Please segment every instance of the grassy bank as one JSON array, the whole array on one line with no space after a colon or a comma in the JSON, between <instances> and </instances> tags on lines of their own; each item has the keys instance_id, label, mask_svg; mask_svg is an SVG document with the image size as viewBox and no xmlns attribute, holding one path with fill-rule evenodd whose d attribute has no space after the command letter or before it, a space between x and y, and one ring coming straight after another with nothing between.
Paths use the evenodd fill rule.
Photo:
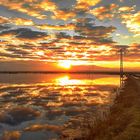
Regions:
<instances>
[{"instance_id":1,"label":"grassy bank","mask_svg":"<svg viewBox=\"0 0 140 140\"><path fill-rule=\"evenodd\" d=\"M129 76L124 87L123 91L121 92L119 96L117 96L114 104L111 108L110 113L106 120L98 122L95 127L90 129L90 133L88 137L85 139L90 140L140 140L140 90L139 85L140 80L138 78L137 80Z\"/></svg>"}]
</instances>

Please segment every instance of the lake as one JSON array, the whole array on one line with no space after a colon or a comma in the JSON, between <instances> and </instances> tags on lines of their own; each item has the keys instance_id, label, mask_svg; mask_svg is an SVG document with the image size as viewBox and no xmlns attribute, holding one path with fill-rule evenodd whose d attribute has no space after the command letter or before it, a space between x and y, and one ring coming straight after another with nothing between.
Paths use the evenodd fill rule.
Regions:
<instances>
[{"instance_id":1,"label":"lake","mask_svg":"<svg viewBox=\"0 0 140 140\"><path fill-rule=\"evenodd\" d=\"M65 138L68 135L81 135L80 130L86 127L87 122L92 123L92 119L101 117L102 113L109 109L112 104L115 97L115 93L118 86L119 88L119 76L117 75L86 74L0 74L0 139L5 138L5 139L12 138L15 140L53 140L58 139L62 134Z\"/></svg>"}]
</instances>

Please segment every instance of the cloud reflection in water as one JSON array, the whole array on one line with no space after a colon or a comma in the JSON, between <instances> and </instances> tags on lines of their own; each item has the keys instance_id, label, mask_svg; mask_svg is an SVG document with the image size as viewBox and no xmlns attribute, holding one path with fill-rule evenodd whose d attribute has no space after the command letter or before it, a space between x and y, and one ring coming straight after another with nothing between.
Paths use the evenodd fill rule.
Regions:
<instances>
[{"instance_id":1,"label":"cloud reflection in water","mask_svg":"<svg viewBox=\"0 0 140 140\"><path fill-rule=\"evenodd\" d=\"M11 137L17 137L12 135L18 135L18 139L20 136L23 140L31 136L34 131L37 131L38 135L36 134L38 139L36 140L41 140L41 136L47 138L45 139L50 139L55 136L56 137L58 136L58 132L65 130L66 126L69 127L71 123L76 126L75 124L81 121L84 114L91 113L95 114L95 112L99 109L109 106L113 99L114 95L112 91L119 85L119 76L95 75L74 75L37 75L33 74L29 75L23 75L12 75L10 80L2 77L0 79L0 129L1 129L0 133L4 138L7 133ZM19 85L16 81L17 77L20 80ZM47 136L49 130L51 136ZM46 135L43 134L44 130L46 131ZM79 121L76 119L80 117ZM71 121L75 119L77 121ZM31 79L35 79L32 81ZM116 83L112 82L115 81Z\"/></svg>"}]
</instances>

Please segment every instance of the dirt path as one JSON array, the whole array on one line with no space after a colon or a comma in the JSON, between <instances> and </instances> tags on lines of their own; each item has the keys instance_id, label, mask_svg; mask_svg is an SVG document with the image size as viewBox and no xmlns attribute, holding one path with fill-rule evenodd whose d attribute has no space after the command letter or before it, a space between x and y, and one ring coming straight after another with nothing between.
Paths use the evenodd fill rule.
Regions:
<instances>
[{"instance_id":1,"label":"dirt path","mask_svg":"<svg viewBox=\"0 0 140 140\"><path fill-rule=\"evenodd\" d=\"M131 78L135 81L137 86L140 88L140 75L132 75Z\"/></svg>"}]
</instances>

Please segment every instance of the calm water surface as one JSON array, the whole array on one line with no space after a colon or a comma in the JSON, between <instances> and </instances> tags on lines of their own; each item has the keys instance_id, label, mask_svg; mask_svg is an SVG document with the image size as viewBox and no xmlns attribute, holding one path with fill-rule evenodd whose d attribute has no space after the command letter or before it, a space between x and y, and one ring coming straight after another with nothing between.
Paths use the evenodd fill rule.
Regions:
<instances>
[{"instance_id":1,"label":"calm water surface","mask_svg":"<svg viewBox=\"0 0 140 140\"><path fill-rule=\"evenodd\" d=\"M119 85L119 76L110 75L86 74L69 74L71 75L63 74L0 74L0 140L4 138L10 138L14 137L15 140L51 140L58 139L62 135L74 135L73 132L78 133L76 130L80 130L87 117L89 121L92 117L99 117L97 112L107 109L112 103L113 99L115 95L115 90Z\"/></svg>"}]
</instances>

